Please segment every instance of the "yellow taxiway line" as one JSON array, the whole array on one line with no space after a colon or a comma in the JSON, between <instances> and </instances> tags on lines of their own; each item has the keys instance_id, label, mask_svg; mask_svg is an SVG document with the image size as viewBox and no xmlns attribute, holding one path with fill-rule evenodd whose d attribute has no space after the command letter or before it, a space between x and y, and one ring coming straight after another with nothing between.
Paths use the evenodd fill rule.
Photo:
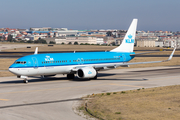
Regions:
<instances>
[{"instance_id":1,"label":"yellow taxiway line","mask_svg":"<svg viewBox=\"0 0 180 120\"><path fill-rule=\"evenodd\" d=\"M0 93L1 94L13 94L22 93L26 93L39 92L50 91L54 91L64 89L71 89L82 88L90 86L98 86L109 85L107 84L94 84L96 85L91 85L79 86L71 87L57 88L41 89L34 90L24 91L18 91L10 92ZM1 100L1 99L0 98L0 100Z\"/></svg>"},{"instance_id":2,"label":"yellow taxiway line","mask_svg":"<svg viewBox=\"0 0 180 120\"><path fill-rule=\"evenodd\" d=\"M107 83L103 84L99 84L89 85L79 86L71 87L57 88L42 89L29 90L27 91L16 91L10 92L0 93L0 95L3 94L12 94L25 93L40 92L49 91L53 91L65 89L74 89L87 87L92 86L90 87L95 86L99 86L108 85L121 86L132 87L136 87L143 88L143 86L138 86L130 85L118 84L112 83L108 84L110 83L106 84ZM3 100L4 101L8 101L8 99L0 99L0 101Z\"/></svg>"},{"instance_id":3,"label":"yellow taxiway line","mask_svg":"<svg viewBox=\"0 0 180 120\"><path fill-rule=\"evenodd\" d=\"M9 101L9 99L0 99L0 101Z\"/></svg>"}]
</instances>

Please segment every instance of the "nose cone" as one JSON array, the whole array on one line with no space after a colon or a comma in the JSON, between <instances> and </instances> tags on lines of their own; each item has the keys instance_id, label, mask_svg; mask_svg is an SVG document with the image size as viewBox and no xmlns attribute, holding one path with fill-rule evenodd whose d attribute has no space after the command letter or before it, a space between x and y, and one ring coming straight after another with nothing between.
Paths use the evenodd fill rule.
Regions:
<instances>
[{"instance_id":1,"label":"nose cone","mask_svg":"<svg viewBox=\"0 0 180 120\"><path fill-rule=\"evenodd\" d=\"M14 68L16 67L12 64L9 68L8 70L12 73L18 75L18 68Z\"/></svg>"},{"instance_id":2,"label":"nose cone","mask_svg":"<svg viewBox=\"0 0 180 120\"><path fill-rule=\"evenodd\" d=\"M17 73L16 71L18 71L14 68L9 68L9 71L14 74L18 74Z\"/></svg>"},{"instance_id":3,"label":"nose cone","mask_svg":"<svg viewBox=\"0 0 180 120\"><path fill-rule=\"evenodd\" d=\"M13 72L13 68L11 68L7 69L11 72Z\"/></svg>"}]
</instances>

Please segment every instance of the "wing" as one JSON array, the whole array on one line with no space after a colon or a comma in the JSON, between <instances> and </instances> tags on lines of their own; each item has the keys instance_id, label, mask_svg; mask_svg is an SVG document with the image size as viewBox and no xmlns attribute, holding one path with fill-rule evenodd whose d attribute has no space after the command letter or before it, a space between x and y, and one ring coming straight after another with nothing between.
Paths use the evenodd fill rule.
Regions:
<instances>
[{"instance_id":1,"label":"wing","mask_svg":"<svg viewBox=\"0 0 180 120\"><path fill-rule=\"evenodd\" d=\"M130 56L138 56L139 55L152 53L160 52L162 51L155 51L151 52L147 52L141 53L130 54Z\"/></svg>"},{"instance_id":2,"label":"wing","mask_svg":"<svg viewBox=\"0 0 180 120\"><path fill-rule=\"evenodd\" d=\"M142 62L129 63L127 62L116 63L106 64L90 65L84 65L75 67L71 69L71 72L77 72L78 70L78 69L86 67L92 67L98 71L101 70L106 69L110 69L118 67L122 66L120 67L129 67L129 65L142 64L157 63L169 61L171 60L173 56L176 49L175 47L171 54L167 60L157 61Z\"/></svg>"},{"instance_id":3,"label":"wing","mask_svg":"<svg viewBox=\"0 0 180 120\"><path fill-rule=\"evenodd\" d=\"M129 67L129 65L142 64L156 63L165 62L170 61L172 58L176 49L176 46L167 60L157 61L142 62L128 63L129 62L116 63L109 65L103 66L105 65L99 65L93 67L96 69L101 69L114 68L121 66L122 67Z\"/></svg>"}]
</instances>

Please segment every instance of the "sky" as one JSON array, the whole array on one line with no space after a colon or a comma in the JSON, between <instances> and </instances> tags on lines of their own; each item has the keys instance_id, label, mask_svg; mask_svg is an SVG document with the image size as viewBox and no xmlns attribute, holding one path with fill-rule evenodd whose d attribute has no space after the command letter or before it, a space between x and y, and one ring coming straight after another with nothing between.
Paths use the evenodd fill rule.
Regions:
<instances>
[{"instance_id":1,"label":"sky","mask_svg":"<svg viewBox=\"0 0 180 120\"><path fill-rule=\"evenodd\" d=\"M138 25L137 30L152 31L156 30L171 31L180 31L180 0L0 0L0 28L7 28L5 27L14 28L23 28L28 29L31 27L44 27L63 28L84 30L87 29L112 29L127 30L133 18L138 18Z\"/></svg>"}]
</instances>

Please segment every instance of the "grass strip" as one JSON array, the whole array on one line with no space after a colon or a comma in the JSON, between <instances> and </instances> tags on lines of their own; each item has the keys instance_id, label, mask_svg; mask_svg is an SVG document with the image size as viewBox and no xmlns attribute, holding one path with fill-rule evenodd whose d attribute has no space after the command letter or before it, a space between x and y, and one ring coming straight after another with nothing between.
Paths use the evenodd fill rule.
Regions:
<instances>
[{"instance_id":1,"label":"grass strip","mask_svg":"<svg viewBox=\"0 0 180 120\"><path fill-rule=\"evenodd\" d=\"M121 120L125 119L132 120L146 119L153 120L160 120L158 119L167 120L176 120L180 119L180 85L172 85L174 86L169 86L153 88L147 88L149 89L141 88L139 89L122 92L116 92L116 94L111 93L110 95L99 93L101 94L90 95L82 99L86 99L86 105L88 113L92 114L92 116L94 116L99 119L110 120Z\"/></svg>"}]
</instances>

